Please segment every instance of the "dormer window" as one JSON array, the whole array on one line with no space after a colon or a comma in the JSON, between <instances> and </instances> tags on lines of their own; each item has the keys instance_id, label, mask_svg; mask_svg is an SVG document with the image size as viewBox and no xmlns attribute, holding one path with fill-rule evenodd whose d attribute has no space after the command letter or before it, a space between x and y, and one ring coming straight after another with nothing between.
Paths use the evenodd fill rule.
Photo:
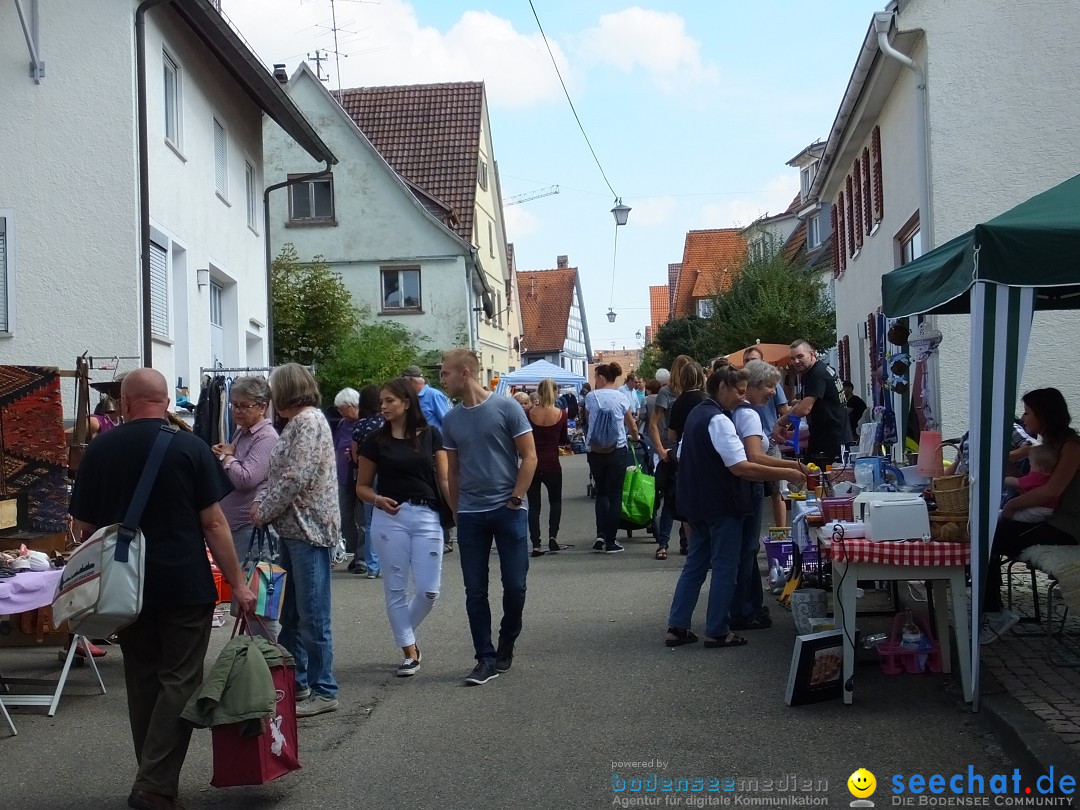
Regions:
<instances>
[{"instance_id":1,"label":"dormer window","mask_svg":"<svg viewBox=\"0 0 1080 810\"><path fill-rule=\"evenodd\" d=\"M801 191L801 199L805 200L809 196L811 187L816 175L817 167L817 163L815 162L802 168L800 173Z\"/></svg>"}]
</instances>

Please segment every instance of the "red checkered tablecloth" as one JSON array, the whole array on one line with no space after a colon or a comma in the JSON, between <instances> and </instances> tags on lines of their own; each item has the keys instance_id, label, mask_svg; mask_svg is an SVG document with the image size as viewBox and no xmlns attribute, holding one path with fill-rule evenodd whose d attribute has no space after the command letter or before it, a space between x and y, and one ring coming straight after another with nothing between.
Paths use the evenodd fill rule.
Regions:
<instances>
[{"instance_id":1,"label":"red checkered tablecloth","mask_svg":"<svg viewBox=\"0 0 1080 810\"><path fill-rule=\"evenodd\" d=\"M879 542L863 539L847 539L842 541L833 541L827 545L823 544L823 549L830 558L839 561L905 566L933 566L966 565L970 563L970 544L947 542Z\"/></svg>"}]
</instances>

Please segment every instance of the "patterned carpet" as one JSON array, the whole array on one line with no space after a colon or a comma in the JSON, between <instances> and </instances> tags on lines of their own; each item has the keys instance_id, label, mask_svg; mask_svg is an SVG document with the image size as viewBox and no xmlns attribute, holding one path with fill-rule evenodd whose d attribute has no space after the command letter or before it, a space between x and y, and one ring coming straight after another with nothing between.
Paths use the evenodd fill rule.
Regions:
<instances>
[{"instance_id":1,"label":"patterned carpet","mask_svg":"<svg viewBox=\"0 0 1080 810\"><path fill-rule=\"evenodd\" d=\"M24 366L0 366L0 435L2 454L2 472L8 495L26 491L29 501L29 522L31 531L55 532L64 530L68 501L66 482L67 454L59 376L55 368Z\"/></svg>"}]
</instances>

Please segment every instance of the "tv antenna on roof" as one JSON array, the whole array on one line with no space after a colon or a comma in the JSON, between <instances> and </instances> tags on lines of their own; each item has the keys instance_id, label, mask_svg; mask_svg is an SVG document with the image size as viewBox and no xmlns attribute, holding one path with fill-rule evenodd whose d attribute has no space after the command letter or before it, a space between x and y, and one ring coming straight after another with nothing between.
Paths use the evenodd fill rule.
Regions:
<instances>
[{"instance_id":1,"label":"tv antenna on roof","mask_svg":"<svg viewBox=\"0 0 1080 810\"><path fill-rule=\"evenodd\" d=\"M322 55L321 51L317 49L314 55L308 53L306 58L316 63L316 73L319 80L325 82L329 80L329 76L324 76L322 70L322 63L329 60L327 56Z\"/></svg>"}]
</instances>

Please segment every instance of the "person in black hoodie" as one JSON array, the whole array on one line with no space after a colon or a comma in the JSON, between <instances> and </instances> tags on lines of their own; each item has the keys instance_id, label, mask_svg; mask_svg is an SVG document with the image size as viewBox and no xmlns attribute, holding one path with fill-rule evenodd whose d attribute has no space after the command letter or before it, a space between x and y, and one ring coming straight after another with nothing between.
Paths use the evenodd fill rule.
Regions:
<instances>
[{"instance_id":1,"label":"person in black hoodie","mask_svg":"<svg viewBox=\"0 0 1080 810\"><path fill-rule=\"evenodd\" d=\"M680 471L677 481L677 499L680 513L688 519L691 529L688 555L675 590L669 616L665 644L670 647L696 642L698 638L689 628L701 587L710 568L712 572L706 619L705 647L729 647L745 645L747 639L729 630L729 613L736 587L744 516L752 511L751 480L786 480L799 484L806 478L800 471L775 469L748 461L730 414L745 398L748 381L747 371L726 366L712 373L706 384L707 398L694 408L687 417L679 452Z\"/></svg>"}]
</instances>

